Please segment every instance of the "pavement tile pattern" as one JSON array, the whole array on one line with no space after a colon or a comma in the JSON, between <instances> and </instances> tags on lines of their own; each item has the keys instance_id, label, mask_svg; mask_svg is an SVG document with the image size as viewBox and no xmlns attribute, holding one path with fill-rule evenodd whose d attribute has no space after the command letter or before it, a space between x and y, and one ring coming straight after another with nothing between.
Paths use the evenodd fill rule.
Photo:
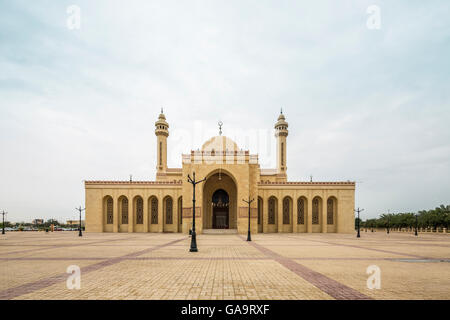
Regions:
<instances>
[{"instance_id":1,"label":"pavement tile pattern","mask_svg":"<svg viewBox=\"0 0 450 320\"><path fill-rule=\"evenodd\" d=\"M197 235L198 253L189 252L190 239L187 235L170 233L158 234L84 233L83 237L78 237L76 232L8 232L0 237L0 300L19 299L199 299L203 300L226 299L298 299L302 300L319 299L357 300L362 299L450 299L450 234L420 234L416 238L412 233L380 232L362 233L359 239L352 234L254 234L251 242L247 242L245 236L229 234ZM79 266L81 273L81 289L68 289L66 283L70 275L66 271L70 265ZM380 289L369 289L367 268L374 265L380 269Z\"/></svg>"}]
</instances>

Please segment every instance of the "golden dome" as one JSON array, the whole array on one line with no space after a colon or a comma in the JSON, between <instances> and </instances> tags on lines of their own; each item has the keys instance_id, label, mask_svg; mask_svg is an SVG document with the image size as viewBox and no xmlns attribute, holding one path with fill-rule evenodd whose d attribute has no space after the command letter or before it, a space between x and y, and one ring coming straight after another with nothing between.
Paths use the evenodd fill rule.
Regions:
<instances>
[{"instance_id":1,"label":"golden dome","mask_svg":"<svg viewBox=\"0 0 450 320\"><path fill-rule=\"evenodd\" d=\"M215 152L220 151L218 152L225 151L238 151L239 149L237 144L231 139L225 136L215 136L210 139L203 144L201 150L210 152L210 151L214 150Z\"/></svg>"}]
</instances>

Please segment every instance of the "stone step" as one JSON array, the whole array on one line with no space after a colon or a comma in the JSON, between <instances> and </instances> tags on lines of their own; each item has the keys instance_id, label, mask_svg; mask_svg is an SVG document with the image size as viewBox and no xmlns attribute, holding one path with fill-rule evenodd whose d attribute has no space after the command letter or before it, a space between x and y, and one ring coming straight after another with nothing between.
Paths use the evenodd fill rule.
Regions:
<instances>
[{"instance_id":1,"label":"stone step","mask_svg":"<svg viewBox=\"0 0 450 320\"><path fill-rule=\"evenodd\" d=\"M202 232L202 234L238 234L237 229L203 229Z\"/></svg>"}]
</instances>

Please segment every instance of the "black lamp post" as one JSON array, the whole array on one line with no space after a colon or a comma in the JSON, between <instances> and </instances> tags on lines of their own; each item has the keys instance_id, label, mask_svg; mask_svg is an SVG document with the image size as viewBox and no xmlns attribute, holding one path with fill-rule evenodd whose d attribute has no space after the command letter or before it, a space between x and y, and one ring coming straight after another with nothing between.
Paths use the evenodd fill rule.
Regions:
<instances>
[{"instance_id":1,"label":"black lamp post","mask_svg":"<svg viewBox=\"0 0 450 320\"><path fill-rule=\"evenodd\" d=\"M199 181L196 181L195 176L195 172L193 172L193 178L192 180L188 173L188 182L192 184L193 186L193 212L192 232L191 237L191 241L190 252L198 252L198 250L196 240L195 221L195 188L196 184L200 183L206 180L206 178Z\"/></svg>"},{"instance_id":2,"label":"black lamp post","mask_svg":"<svg viewBox=\"0 0 450 320\"><path fill-rule=\"evenodd\" d=\"M418 236L418 217L416 213L415 218L415 236Z\"/></svg>"},{"instance_id":3,"label":"black lamp post","mask_svg":"<svg viewBox=\"0 0 450 320\"><path fill-rule=\"evenodd\" d=\"M79 235L81 238L82 234L82 230L81 221L82 223L81 216L81 212L85 210L85 208L82 209L81 205L79 208L77 208L75 209L79 211Z\"/></svg>"},{"instance_id":4,"label":"black lamp post","mask_svg":"<svg viewBox=\"0 0 450 320\"><path fill-rule=\"evenodd\" d=\"M244 199L242 200L248 204L248 230L247 241L251 241L251 237L250 224L250 205L252 201L253 203L254 199L251 199L250 201L250 196L248 201Z\"/></svg>"},{"instance_id":5,"label":"black lamp post","mask_svg":"<svg viewBox=\"0 0 450 320\"><path fill-rule=\"evenodd\" d=\"M387 224L388 222L387 229L387 234L389 234L390 230L389 232L390 222L390 218L388 215L388 220Z\"/></svg>"},{"instance_id":6,"label":"black lamp post","mask_svg":"<svg viewBox=\"0 0 450 320\"><path fill-rule=\"evenodd\" d=\"M3 218L2 233L3 234L5 234L5 222L4 218L5 214L6 214L8 213L4 211L2 212Z\"/></svg>"},{"instance_id":7,"label":"black lamp post","mask_svg":"<svg viewBox=\"0 0 450 320\"><path fill-rule=\"evenodd\" d=\"M390 210L388 210L387 223L387 234L389 234L390 220Z\"/></svg>"},{"instance_id":8,"label":"black lamp post","mask_svg":"<svg viewBox=\"0 0 450 320\"><path fill-rule=\"evenodd\" d=\"M357 227L357 238L360 238L360 212L361 212L365 209L361 209L358 207L359 208L353 211L356 211L358 214L358 218L357 222L358 220Z\"/></svg>"}]
</instances>

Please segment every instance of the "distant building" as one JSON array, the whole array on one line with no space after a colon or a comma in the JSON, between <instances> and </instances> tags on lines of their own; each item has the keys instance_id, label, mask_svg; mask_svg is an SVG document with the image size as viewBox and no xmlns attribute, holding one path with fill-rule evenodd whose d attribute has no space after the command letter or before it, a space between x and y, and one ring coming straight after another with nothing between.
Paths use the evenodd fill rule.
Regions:
<instances>
[{"instance_id":1,"label":"distant building","mask_svg":"<svg viewBox=\"0 0 450 320\"><path fill-rule=\"evenodd\" d=\"M80 220L79 222L79 220L67 220L66 223L67 225L71 225L71 226L75 225L79 225ZM81 220L81 225L84 227L85 225L85 220Z\"/></svg>"},{"instance_id":2,"label":"distant building","mask_svg":"<svg viewBox=\"0 0 450 320\"><path fill-rule=\"evenodd\" d=\"M35 225L40 225L44 223L44 219L35 219L31 222Z\"/></svg>"}]
</instances>

